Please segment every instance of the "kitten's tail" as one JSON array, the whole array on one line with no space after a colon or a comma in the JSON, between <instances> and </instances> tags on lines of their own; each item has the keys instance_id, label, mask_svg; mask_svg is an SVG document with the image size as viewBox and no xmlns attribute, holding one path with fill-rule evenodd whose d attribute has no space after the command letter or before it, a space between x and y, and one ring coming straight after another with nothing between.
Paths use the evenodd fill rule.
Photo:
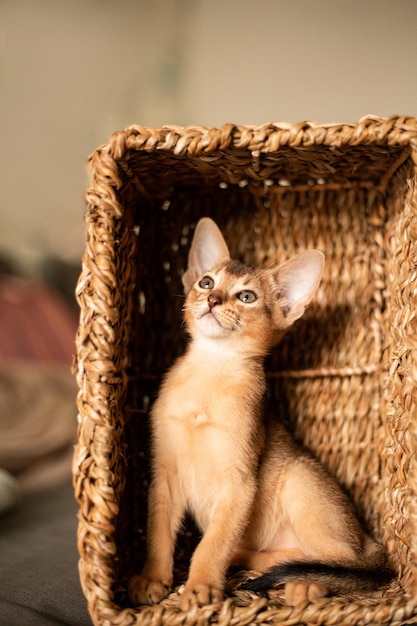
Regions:
<instances>
[{"instance_id":1,"label":"kitten's tail","mask_svg":"<svg viewBox=\"0 0 417 626\"><path fill-rule=\"evenodd\" d=\"M370 566L351 567L343 565L304 561L298 561L272 567L264 574L243 584L240 588L258 593L264 592L279 585L296 580L302 580L307 582L324 584L330 595L337 595L342 593L365 592L375 591L389 584L395 575L386 563L380 567Z\"/></svg>"}]
</instances>

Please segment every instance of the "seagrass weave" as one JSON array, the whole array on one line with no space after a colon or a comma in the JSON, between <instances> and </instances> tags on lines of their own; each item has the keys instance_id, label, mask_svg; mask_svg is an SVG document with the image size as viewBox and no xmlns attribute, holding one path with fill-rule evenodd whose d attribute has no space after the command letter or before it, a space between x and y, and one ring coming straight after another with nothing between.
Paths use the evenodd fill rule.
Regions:
<instances>
[{"instance_id":1,"label":"seagrass weave","mask_svg":"<svg viewBox=\"0 0 417 626\"><path fill-rule=\"evenodd\" d=\"M417 621L417 552L417 121L410 117L366 118L353 125L272 124L256 127L226 125L219 129L167 127L155 129L132 126L114 135L89 158L91 181L87 193L87 244L77 291L81 312L77 340L76 374L79 386L79 438L74 457L74 485L79 507L80 578L95 625L159 625L332 624L344 625L401 624ZM211 216L221 228L234 257L253 264L266 264L283 260L304 249L317 248L326 252L326 268L321 287L313 303L265 364L278 415L335 476L350 495L365 526L386 549L398 577L385 593L329 598L294 608L284 606L279 588L262 598L236 588L248 573L232 572L225 602L184 613L178 609L178 595L186 576L189 556L199 536L189 522L178 540L174 591L160 606L133 607L126 596L126 584L132 573L140 571L144 557L149 457L148 414L164 372L183 349L186 341L181 323L182 277L194 227L201 216Z\"/></svg>"}]
</instances>

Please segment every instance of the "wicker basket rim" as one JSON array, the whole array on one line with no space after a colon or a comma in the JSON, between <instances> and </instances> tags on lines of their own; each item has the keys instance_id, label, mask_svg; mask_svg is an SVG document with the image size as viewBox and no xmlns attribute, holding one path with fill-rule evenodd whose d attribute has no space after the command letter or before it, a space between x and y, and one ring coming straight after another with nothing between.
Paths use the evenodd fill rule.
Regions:
<instances>
[{"instance_id":1,"label":"wicker basket rim","mask_svg":"<svg viewBox=\"0 0 417 626\"><path fill-rule=\"evenodd\" d=\"M166 125L159 128L153 128L137 125L131 125L110 135L107 147L111 149L114 158L118 158L128 149L142 150L148 152L156 150L170 151L179 156L187 153L194 156L201 153L206 154L232 147L236 149L249 150L254 154L273 152L285 146L296 148L310 148L316 145L334 147L385 144L399 147L410 146L417 149L417 121L416 117L395 115L388 117L382 117L367 115L357 122L320 124L312 121L302 121L297 123L271 122L256 126L227 123L218 128L192 125L188 126ZM98 153L107 148L105 143L98 150Z\"/></svg>"}]
</instances>

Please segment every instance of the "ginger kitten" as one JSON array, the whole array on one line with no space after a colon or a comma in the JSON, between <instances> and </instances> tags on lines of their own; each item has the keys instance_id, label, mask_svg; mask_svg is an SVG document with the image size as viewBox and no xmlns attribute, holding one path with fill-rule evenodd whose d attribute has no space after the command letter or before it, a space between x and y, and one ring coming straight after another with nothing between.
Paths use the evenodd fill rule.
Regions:
<instances>
[{"instance_id":1,"label":"ginger kitten","mask_svg":"<svg viewBox=\"0 0 417 626\"><path fill-rule=\"evenodd\" d=\"M151 414L153 442L153 479L150 487L147 538L147 559L141 575L134 575L129 584L129 596L134 603L157 604L168 594L173 582L173 557L176 538L186 511L192 514L203 535L192 558L187 582L179 601L182 610L222 600L227 569L232 564L267 572L264 576L248 582L244 588L259 591L286 582L285 595L289 605L331 593L377 588L392 577L381 549L362 529L347 498L321 466L296 445L279 421L279 415L268 421L263 417L263 399L266 387L263 366L264 358L295 321L301 317L314 295L321 279L325 257L318 251L303 252L274 269L260 269L231 260L227 246L216 224L208 218L202 218L197 225L189 255L188 268L183 278L185 293L184 320L191 340L184 355L179 358L167 374Z\"/></svg>"}]
</instances>

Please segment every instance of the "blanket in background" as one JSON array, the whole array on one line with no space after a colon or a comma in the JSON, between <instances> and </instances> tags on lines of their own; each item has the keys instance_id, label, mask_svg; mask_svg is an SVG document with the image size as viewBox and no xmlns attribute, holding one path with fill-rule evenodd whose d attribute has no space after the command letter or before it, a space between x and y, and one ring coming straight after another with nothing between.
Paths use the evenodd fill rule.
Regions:
<instances>
[{"instance_id":1,"label":"blanket in background","mask_svg":"<svg viewBox=\"0 0 417 626\"><path fill-rule=\"evenodd\" d=\"M23 489L29 489L54 483L70 475L73 446L76 439L76 384L70 372L70 366L75 347L76 320L70 308L59 295L47 286L37 281L9 276L0 276L0 467L12 473L18 480Z\"/></svg>"}]
</instances>

